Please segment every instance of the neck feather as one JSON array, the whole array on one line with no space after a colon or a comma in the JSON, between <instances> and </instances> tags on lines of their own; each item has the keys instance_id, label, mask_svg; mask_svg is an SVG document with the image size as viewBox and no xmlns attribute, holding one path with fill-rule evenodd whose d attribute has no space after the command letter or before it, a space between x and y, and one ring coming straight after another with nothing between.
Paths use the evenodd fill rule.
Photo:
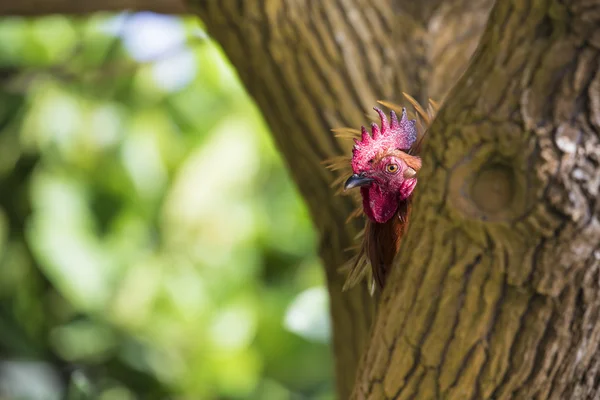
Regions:
<instances>
[{"instance_id":1,"label":"neck feather","mask_svg":"<svg viewBox=\"0 0 600 400\"><path fill-rule=\"evenodd\" d=\"M394 258L400 247L401 239L406 231L410 210L410 198L400 201L397 212L391 219L384 223L378 223L368 220L365 233L365 243L366 251L372 267L374 278L380 288L382 289Z\"/></svg>"}]
</instances>

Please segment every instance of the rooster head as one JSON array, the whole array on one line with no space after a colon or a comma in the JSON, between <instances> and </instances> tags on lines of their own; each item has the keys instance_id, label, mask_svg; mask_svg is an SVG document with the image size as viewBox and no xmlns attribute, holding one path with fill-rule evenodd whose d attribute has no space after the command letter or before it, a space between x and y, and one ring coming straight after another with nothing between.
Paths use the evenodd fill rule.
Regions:
<instances>
[{"instance_id":1,"label":"rooster head","mask_svg":"<svg viewBox=\"0 0 600 400\"><path fill-rule=\"evenodd\" d=\"M352 165L353 175L347 179L344 186L345 191L360 186L363 203L363 209L368 218L377 223L384 223L391 219L398 211L399 203L409 197L415 188L417 181L416 175L421 166L420 158L409 154L410 149L416 141L417 135L416 121L407 119L406 109L402 109L402 115L400 121L392 110L389 123L383 111L374 107L381 120L381 128L373 122L370 135L364 126L360 129L362 134L360 140L356 139L353 149Z\"/></svg>"}]
</instances>

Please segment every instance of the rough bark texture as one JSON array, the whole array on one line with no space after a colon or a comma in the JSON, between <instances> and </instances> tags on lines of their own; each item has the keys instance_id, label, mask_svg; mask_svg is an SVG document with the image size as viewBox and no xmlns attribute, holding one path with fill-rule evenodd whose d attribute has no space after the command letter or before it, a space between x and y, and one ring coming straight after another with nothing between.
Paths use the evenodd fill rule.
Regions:
<instances>
[{"instance_id":1,"label":"rough bark texture","mask_svg":"<svg viewBox=\"0 0 600 400\"><path fill-rule=\"evenodd\" d=\"M499 0L491 15L490 22L471 65L449 96L431 130L416 195L413 221L383 296L369 348L362 362L353 399L597 399L600 395L600 207L597 200L600 182L600 0Z\"/></svg>"},{"instance_id":2,"label":"rough bark texture","mask_svg":"<svg viewBox=\"0 0 600 400\"><path fill-rule=\"evenodd\" d=\"M180 14L186 11L183 0L17 0L0 0L0 15L23 16L41 16L51 14L82 14L100 11L118 12L127 10L134 11L151 11L159 13L172 14Z\"/></svg>"},{"instance_id":3,"label":"rough bark texture","mask_svg":"<svg viewBox=\"0 0 600 400\"><path fill-rule=\"evenodd\" d=\"M458 2L423 1L418 8L413 1L381 0L311 0L221 1L195 0L191 8L199 13L210 33L222 46L271 127L276 143L283 154L293 177L306 200L321 236L320 253L325 264L330 293L338 392L341 399L348 399L356 374L356 367L368 338L375 306L363 285L345 293L341 292L344 277L336 270L350 255L342 250L353 244L357 228L344 223L354 206L347 197L335 196L330 184L336 177L325 170L320 162L331 157L350 154L350 143L336 140L329 129L343 126L356 127L366 123L365 113L371 113L377 99L401 102L403 90L422 100L429 95L439 99L459 76L475 48L489 11L490 1Z\"/></svg>"}]
</instances>

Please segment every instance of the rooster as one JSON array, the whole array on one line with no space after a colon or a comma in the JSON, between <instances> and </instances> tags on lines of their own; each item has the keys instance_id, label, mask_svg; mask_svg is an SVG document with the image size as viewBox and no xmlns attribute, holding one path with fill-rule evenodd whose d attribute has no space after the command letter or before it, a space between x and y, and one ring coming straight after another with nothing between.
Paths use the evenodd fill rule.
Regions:
<instances>
[{"instance_id":1,"label":"rooster","mask_svg":"<svg viewBox=\"0 0 600 400\"><path fill-rule=\"evenodd\" d=\"M363 125L360 132L347 128L335 129L339 137L353 138L355 143L351 158L337 158L329 162L329 168L333 170L342 170L352 167L351 176L343 175L334 184L343 184L343 191L359 188L362 205L348 219L364 214L366 218L365 230L361 232L362 240L355 255L344 268L348 273L343 291L355 286L366 275L371 295L375 292L376 287L382 289L395 256L399 251L401 240L406 231L410 215L412 195L417 183L417 174L421 167L421 160L418 155L425 130L435 115L438 105L431 100L426 112L410 95L404 94L424 120L424 126L416 115L416 119L409 119L406 109L387 102L379 102L391 109L389 122L384 112L378 108L374 108L380 119L380 126L373 122L371 126L371 134ZM394 110L402 112L399 120Z\"/></svg>"}]
</instances>

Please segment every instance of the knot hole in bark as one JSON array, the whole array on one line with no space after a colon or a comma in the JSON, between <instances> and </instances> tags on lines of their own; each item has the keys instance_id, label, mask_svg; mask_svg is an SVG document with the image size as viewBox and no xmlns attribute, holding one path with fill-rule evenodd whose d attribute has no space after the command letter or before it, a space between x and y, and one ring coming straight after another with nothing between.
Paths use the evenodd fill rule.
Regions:
<instances>
[{"instance_id":1,"label":"knot hole in bark","mask_svg":"<svg viewBox=\"0 0 600 400\"><path fill-rule=\"evenodd\" d=\"M449 201L453 208L468 218L486 221L502 221L509 222L518 218L526 212L527 204L527 199L530 195L527 173L523 168L525 164L518 156L512 157L501 154L488 147L475 150L473 154L466 157L455 167L449 181Z\"/></svg>"},{"instance_id":2,"label":"knot hole in bark","mask_svg":"<svg viewBox=\"0 0 600 400\"><path fill-rule=\"evenodd\" d=\"M484 167L474 178L471 189L471 196L476 206L482 211L488 214L495 214L501 211L512 203L515 192L515 180L514 171L509 167L497 163Z\"/></svg>"}]
</instances>

